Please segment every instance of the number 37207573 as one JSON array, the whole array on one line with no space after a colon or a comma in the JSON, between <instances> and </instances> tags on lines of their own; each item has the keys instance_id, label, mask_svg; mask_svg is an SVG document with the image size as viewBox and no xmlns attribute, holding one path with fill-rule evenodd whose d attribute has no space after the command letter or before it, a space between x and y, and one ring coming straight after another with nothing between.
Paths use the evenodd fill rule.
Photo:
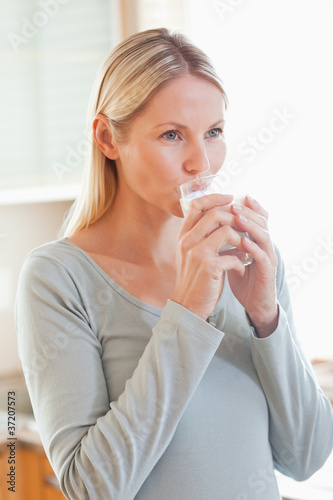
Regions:
<instances>
[{"instance_id":1,"label":"number 37207573","mask_svg":"<svg viewBox=\"0 0 333 500\"><path fill-rule=\"evenodd\" d=\"M8 431L10 435L14 435L15 431L15 413L16 415L15 406L15 391L12 391L8 392Z\"/></svg>"}]
</instances>

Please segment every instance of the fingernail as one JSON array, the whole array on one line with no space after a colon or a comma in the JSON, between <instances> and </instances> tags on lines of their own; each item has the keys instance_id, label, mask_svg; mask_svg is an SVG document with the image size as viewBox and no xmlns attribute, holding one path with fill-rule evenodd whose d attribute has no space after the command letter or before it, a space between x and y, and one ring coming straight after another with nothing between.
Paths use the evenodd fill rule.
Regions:
<instances>
[{"instance_id":1,"label":"fingernail","mask_svg":"<svg viewBox=\"0 0 333 500\"><path fill-rule=\"evenodd\" d=\"M250 197L252 196L247 195L248 200L252 203L253 202L255 201L254 198Z\"/></svg>"},{"instance_id":2,"label":"fingernail","mask_svg":"<svg viewBox=\"0 0 333 500\"><path fill-rule=\"evenodd\" d=\"M235 211L239 212L241 211L243 207L241 205L237 204L233 204L233 207Z\"/></svg>"},{"instance_id":3,"label":"fingernail","mask_svg":"<svg viewBox=\"0 0 333 500\"><path fill-rule=\"evenodd\" d=\"M239 217L241 221L246 222L248 221L246 217L243 216L245 215L240 214Z\"/></svg>"}]
</instances>

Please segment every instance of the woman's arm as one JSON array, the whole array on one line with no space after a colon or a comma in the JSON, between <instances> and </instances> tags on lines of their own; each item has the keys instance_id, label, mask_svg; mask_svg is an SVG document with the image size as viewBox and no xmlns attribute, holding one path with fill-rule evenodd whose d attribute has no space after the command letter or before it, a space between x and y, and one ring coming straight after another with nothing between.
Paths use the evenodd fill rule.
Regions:
<instances>
[{"instance_id":1,"label":"woman's arm","mask_svg":"<svg viewBox=\"0 0 333 500\"><path fill-rule=\"evenodd\" d=\"M68 499L92 500L112 498L128 500L134 497L170 442L180 418L224 335L178 304L169 301L131 378L127 381L125 389L117 401L109 402L101 359L102 349L97 332L93 331L89 317L74 279L61 263L40 256L36 253L28 257L21 274L16 305L19 351L35 415L43 444L60 482L62 490Z\"/></svg>"},{"instance_id":2,"label":"woman's arm","mask_svg":"<svg viewBox=\"0 0 333 500\"><path fill-rule=\"evenodd\" d=\"M283 473L298 480L304 480L310 476L323 465L333 448L333 414L331 405L319 387L310 363L303 353L299 342L296 336L289 294L282 261L276 249L279 262L277 273L277 293L280 311L278 327L274 333L267 338L263 339L252 336L252 357L261 383L266 396L270 414L270 440L277 469Z\"/></svg>"},{"instance_id":3,"label":"woman's arm","mask_svg":"<svg viewBox=\"0 0 333 500\"><path fill-rule=\"evenodd\" d=\"M252 253L254 261L246 270L243 277L231 271L228 275L230 285L234 294L245 309L257 333L252 338L252 357L267 400L270 413L270 440L277 468L286 474L298 479L305 479L321 467L332 450L333 442L333 415L330 403L319 388L310 364L304 355L295 333L289 294L282 261L270 237L268 229L268 214L256 201L246 196L246 207L231 208L236 217L237 223L253 237L253 242L243 238L243 244L247 251Z\"/></svg>"}]
</instances>

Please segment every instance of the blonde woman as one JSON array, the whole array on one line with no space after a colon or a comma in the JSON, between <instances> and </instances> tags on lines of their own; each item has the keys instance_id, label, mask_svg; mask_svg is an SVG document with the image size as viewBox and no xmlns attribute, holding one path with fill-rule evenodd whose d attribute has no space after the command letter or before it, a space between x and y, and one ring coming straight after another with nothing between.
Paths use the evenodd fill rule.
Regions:
<instances>
[{"instance_id":1,"label":"blonde woman","mask_svg":"<svg viewBox=\"0 0 333 500\"><path fill-rule=\"evenodd\" d=\"M95 83L88 122L88 142L91 146L82 192L74 206L62 237L33 251L27 258L21 274L17 299L17 324L20 355L43 444L67 499L158 500L211 500L280 499L274 468L302 481L323 465L333 446L333 419L331 406L319 388L297 340L281 258L272 243L267 226L267 213L258 202L247 196L244 207L233 204L230 210L222 209L232 201L231 195L210 195L194 201L185 220L182 216L177 186L191 179L218 172L226 155L224 128L226 97L223 87L208 58L184 37L161 29L139 33L121 43L107 58ZM253 256L253 264L245 266L237 256L219 254L218 250L228 242ZM248 232L254 241L240 237L236 229Z\"/></svg>"}]
</instances>

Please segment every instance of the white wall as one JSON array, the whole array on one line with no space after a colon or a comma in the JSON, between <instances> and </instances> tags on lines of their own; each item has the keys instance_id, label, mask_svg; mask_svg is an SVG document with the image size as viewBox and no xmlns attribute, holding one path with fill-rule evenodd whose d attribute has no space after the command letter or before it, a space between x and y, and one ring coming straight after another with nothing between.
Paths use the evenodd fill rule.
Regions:
<instances>
[{"instance_id":1,"label":"white wall","mask_svg":"<svg viewBox=\"0 0 333 500\"><path fill-rule=\"evenodd\" d=\"M277 2L262 0L189 0L189 35L212 59L225 84L230 103L227 114L226 135L229 152L224 169L233 181L227 191L245 191L256 197L269 212L271 233L282 252L287 270L298 331L307 354L311 357L333 357L333 330L331 316L332 305L333 255L332 192L333 150L332 146L333 128L333 76L332 65L333 43L333 0L314 1L310 0L281 0Z\"/></svg>"},{"instance_id":2,"label":"white wall","mask_svg":"<svg viewBox=\"0 0 333 500\"><path fill-rule=\"evenodd\" d=\"M18 277L24 258L29 251L42 243L55 239L62 223L65 212L69 209L71 202L62 201L60 202L37 203L0 206L0 329L0 375L17 370L20 366L17 350L16 336L13 312Z\"/></svg>"}]
</instances>

